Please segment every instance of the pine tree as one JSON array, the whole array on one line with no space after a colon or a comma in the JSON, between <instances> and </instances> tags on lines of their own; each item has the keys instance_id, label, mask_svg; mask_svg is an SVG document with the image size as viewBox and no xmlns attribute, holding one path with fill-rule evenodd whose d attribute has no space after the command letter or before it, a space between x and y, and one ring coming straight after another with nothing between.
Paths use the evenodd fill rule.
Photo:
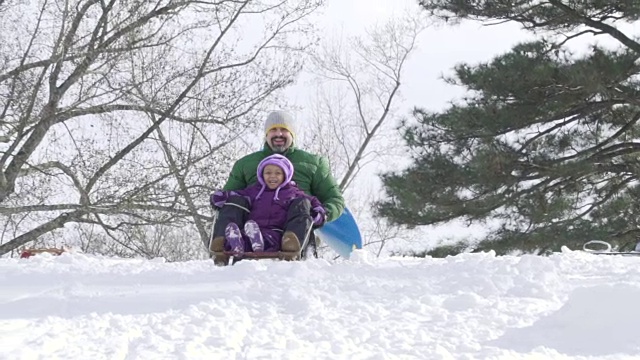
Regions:
<instances>
[{"instance_id":1,"label":"pine tree","mask_svg":"<svg viewBox=\"0 0 640 360\"><path fill-rule=\"evenodd\" d=\"M603 239L622 247L632 242L640 233L640 207L639 200L640 152L640 42L621 30L621 25L635 23L640 15L640 1L589 0L573 1L523 1L421 0L420 5L434 16L453 22L471 19L486 21L513 21L541 36L536 41L519 44L509 52L477 66L458 65L450 82L468 88L468 96L439 114L418 109L401 126L405 141L412 153L412 165L404 171L382 175L389 199L378 204L378 214L397 224L412 226L443 223L455 219L463 219L470 222L497 221L502 225L477 246L479 250L493 249L500 254L515 251L546 253L559 250L561 244L578 249L586 240ZM576 37L595 35L614 40L615 48L592 45L585 54L578 56L570 51L567 43Z\"/></svg>"}]
</instances>

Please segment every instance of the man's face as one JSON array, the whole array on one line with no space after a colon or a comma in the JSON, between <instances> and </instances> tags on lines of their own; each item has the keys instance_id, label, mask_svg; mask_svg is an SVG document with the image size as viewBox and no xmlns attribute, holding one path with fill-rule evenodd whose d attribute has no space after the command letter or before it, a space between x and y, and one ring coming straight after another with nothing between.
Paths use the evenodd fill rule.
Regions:
<instances>
[{"instance_id":1,"label":"man's face","mask_svg":"<svg viewBox=\"0 0 640 360\"><path fill-rule=\"evenodd\" d=\"M274 152L279 153L283 153L291 146L293 142L293 138L291 134L287 129L277 127L270 129L266 136L266 141L268 145Z\"/></svg>"}]
</instances>

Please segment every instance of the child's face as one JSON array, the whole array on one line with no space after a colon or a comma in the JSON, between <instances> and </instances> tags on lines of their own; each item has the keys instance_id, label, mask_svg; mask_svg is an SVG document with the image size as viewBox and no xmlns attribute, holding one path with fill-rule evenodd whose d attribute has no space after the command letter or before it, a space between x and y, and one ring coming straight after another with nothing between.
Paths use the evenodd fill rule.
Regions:
<instances>
[{"instance_id":1,"label":"child's face","mask_svg":"<svg viewBox=\"0 0 640 360\"><path fill-rule=\"evenodd\" d=\"M269 189L275 189L284 182L285 177L284 176L284 171L279 167L275 165L266 165L263 171L263 178L266 184Z\"/></svg>"}]
</instances>

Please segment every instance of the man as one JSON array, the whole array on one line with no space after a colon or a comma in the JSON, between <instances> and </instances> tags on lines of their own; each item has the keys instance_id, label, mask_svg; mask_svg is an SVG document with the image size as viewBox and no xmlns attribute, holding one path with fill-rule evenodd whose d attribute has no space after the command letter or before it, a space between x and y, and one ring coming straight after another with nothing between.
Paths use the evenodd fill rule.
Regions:
<instances>
[{"instance_id":1,"label":"man","mask_svg":"<svg viewBox=\"0 0 640 360\"><path fill-rule=\"evenodd\" d=\"M344 199L336 182L331 173L327 159L295 147L295 125L293 117L284 111L274 111L269 114L264 124L265 142L263 149L245 156L235 163L223 190L228 191L239 190L257 182L257 166L265 158L275 153L282 154L290 160L294 167L293 181L306 193L319 199L326 211L326 221L336 220L342 213L344 209ZM209 249L214 258L214 262L219 265L226 265L228 257L224 255L224 229L229 222L244 223L250 205L243 197L237 196L230 199L220 211L214 228L213 239L209 245ZM282 251L297 254L291 258L296 258L300 252L305 250L303 243L308 234L295 230L287 231L288 227L284 233ZM296 206L291 206L289 214L289 223L298 225L304 223L313 236L311 228L310 204L302 202ZM293 246L284 246L285 240L292 237L298 240L289 242ZM291 228L300 229L299 225Z\"/></svg>"}]
</instances>

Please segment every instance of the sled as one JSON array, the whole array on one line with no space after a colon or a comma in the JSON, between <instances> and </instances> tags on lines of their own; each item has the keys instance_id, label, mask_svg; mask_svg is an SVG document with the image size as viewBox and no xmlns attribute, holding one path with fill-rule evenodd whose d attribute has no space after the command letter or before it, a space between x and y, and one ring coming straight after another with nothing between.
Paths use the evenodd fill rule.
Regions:
<instances>
[{"instance_id":1,"label":"sled","mask_svg":"<svg viewBox=\"0 0 640 360\"><path fill-rule=\"evenodd\" d=\"M287 257L292 255L285 252L277 251L279 252L251 252L237 253L229 251L225 251L224 254L229 256L233 258L237 261L244 259L253 259L257 260L262 259L276 259L283 260Z\"/></svg>"},{"instance_id":2,"label":"sled","mask_svg":"<svg viewBox=\"0 0 640 360\"><path fill-rule=\"evenodd\" d=\"M24 248L20 254L20 258L27 258L43 253L47 253L51 254L55 256L58 256L65 252L65 249L61 248Z\"/></svg>"},{"instance_id":3,"label":"sled","mask_svg":"<svg viewBox=\"0 0 640 360\"><path fill-rule=\"evenodd\" d=\"M325 223L323 226L314 231L316 237L319 238L338 254L342 257L349 259L353 250L358 249L362 249L362 237L354 217L347 207L346 207L340 217L333 221ZM229 256L229 266L243 259L251 260L272 259L283 260L288 254L281 252L245 252L240 254L227 251L224 253ZM309 240L309 235L307 235L301 250L300 259L306 259ZM212 240L215 223L217 216L217 212L215 212L212 224L210 242Z\"/></svg>"},{"instance_id":4,"label":"sled","mask_svg":"<svg viewBox=\"0 0 640 360\"><path fill-rule=\"evenodd\" d=\"M632 256L640 256L640 252L636 251L612 251L612 246L607 242L599 240L591 240L583 245L583 251L591 254L598 255L609 255ZM602 250L599 250L588 247L591 245L602 245L606 247Z\"/></svg>"},{"instance_id":5,"label":"sled","mask_svg":"<svg viewBox=\"0 0 640 360\"><path fill-rule=\"evenodd\" d=\"M285 256L286 253L280 252L251 252L237 253L229 251L225 251L224 254L230 256L232 256L240 258L252 258L256 259L271 258L279 258Z\"/></svg>"},{"instance_id":6,"label":"sled","mask_svg":"<svg viewBox=\"0 0 640 360\"><path fill-rule=\"evenodd\" d=\"M362 238L357 224L352 214L348 208L345 208L341 216L335 220L327 223L320 228L315 230L316 237L318 237L332 249L342 257L349 259L351 254L354 249L362 249Z\"/></svg>"}]
</instances>

